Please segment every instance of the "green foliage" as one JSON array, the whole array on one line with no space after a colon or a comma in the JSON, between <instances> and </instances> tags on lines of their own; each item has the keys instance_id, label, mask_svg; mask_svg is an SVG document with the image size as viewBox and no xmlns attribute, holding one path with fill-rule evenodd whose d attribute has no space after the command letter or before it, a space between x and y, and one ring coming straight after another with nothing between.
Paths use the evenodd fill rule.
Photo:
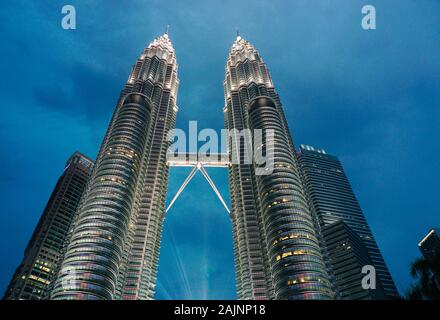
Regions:
<instances>
[{"instance_id":1,"label":"green foliage","mask_svg":"<svg viewBox=\"0 0 440 320\"><path fill-rule=\"evenodd\" d=\"M428 259L427 257L416 259L411 265L410 272L412 276L417 282L409 288L405 295L407 299L412 300L440 300L440 249L434 256Z\"/></svg>"}]
</instances>

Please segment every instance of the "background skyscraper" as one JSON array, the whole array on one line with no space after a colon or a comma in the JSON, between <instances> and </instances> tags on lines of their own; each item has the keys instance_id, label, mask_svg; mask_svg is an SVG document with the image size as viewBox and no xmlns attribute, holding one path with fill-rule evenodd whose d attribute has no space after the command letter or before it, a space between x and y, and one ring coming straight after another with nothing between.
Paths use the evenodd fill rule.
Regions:
<instances>
[{"instance_id":1,"label":"background skyscraper","mask_svg":"<svg viewBox=\"0 0 440 320\"><path fill-rule=\"evenodd\" d=\"M333 245L334 239L331 239L332 233L328 232L330 225L342 221L362 239L371 261L376 270L377 276L380 283L377 290L383 289L383 296L387 298L396 298L398 294L391 276L370 229L352 189L348 179L338 158L328 154L323 150L309 146L301 145L298 154L302 171L305 177L305 182L308 194L321 228L327 228L327 232L323 232L325 240L329 249L330 256L335 257L338 247ZM350 278L350 273L340 272L350 264L348 257L345 264L339 258L333 264L333 269L336 275L340 277ZM342 296L344 296L349 299L354 298L348 294L344 294L344 288L338 288ZM340 244L342 245L346 239L341 239ZM352 282L358 282L357 278L353 278ZM354 251L357 248L352 245ZM356 247L360 249L361 245Z\"/></svg>"},{"instance_id":2,"label":"background skyscraper","mask_svg":"<svg viewBox=\"0 0 440 320\"><path fill-rule=\"evenodd\" d=\"M69 229L73 219L93 166L93 161L79 152L75 152L68 160L63 173L59 179L55 187L33 234L25 250L24 257L21 263L17 269L4 295L4 299L24 300L48 298L48 287L54 279L55 273L58 268Z\"/></svg>"},{"instance_id":3,"label":"background skyscraper","mask_svg":"<svg viewBox=\"0 0 440 320\"><path fill-rule=\"evenodd\" d=\"M369 265L373 265L363 241L343 220L339 220L322 228L322 234L324 238L327 251L327 258L331 266L334 277L335 287L339 295L338 299L349 300L384 299L384 292L380 282L376 282L376 289L372 290L367 290L362 287L362 280L365 275L362 271L363 267Z\"/></svg>"},{"instance_id":4,"label":"background skyscraper","mask_svg":"<svg viewBox=\"0 0 440 320\"><path fill-rule=\"evenodd\" d=\"M282 107L266 65L255 48L247 41L238 36L233 44L227 61L224 85L225 103L224 111L225 125L228 129L251 129L274 130L274 147L273 172L268 175L256 175L257 165L253 164L245 164L243 158L233 159L229 171L230 188L232 211L237 293L239 299L332 299L333 294L324 263L315 228L302 185L294 149ZM239 141L232 141L240 146L240 154L243 154L244 144ZM266 148L263 142L262 149Z\"/></svg>"},{"instance_id":5,"label":"background skyscraper","mask_svg":"<svg viewBox=\"0 0 440 320\"><path fill-rule=\"evenodd\" d=\"M170 143L166 138L167 132L175 126L177 107L176 102L178 85L176 56L167 33L152 41L138 59L121 94L97 158L95 167L72 230L70 242L52 294L52 299L152 299L155 291L157 267L163 220L164 206L168 177L168 169L166 165L166 153Z\"/></svg>"}]
</instances>

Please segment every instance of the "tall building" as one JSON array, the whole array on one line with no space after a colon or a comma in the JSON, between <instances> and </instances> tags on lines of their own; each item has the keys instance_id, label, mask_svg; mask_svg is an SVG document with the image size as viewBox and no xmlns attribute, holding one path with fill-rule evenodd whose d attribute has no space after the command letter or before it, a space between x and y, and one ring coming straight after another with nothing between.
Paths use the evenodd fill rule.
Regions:
<instances>
[{"instance_id":1,"label":"tall building","mask_svg":"<svg viewBox=\"0 0 440 320\"><path fill-rule=\"evenodd\" d=\"M376 290L367 290L362 287L362 280L365 275L362 271L363 267L369 265L373 265L363 241L343 220L339 220L322 228L322 234L326 242L326 247L328 254L328 258L332 266L332 270L334 274L334 281L339 294L339 298L343 300L377 300L384 299L384 293L382 288L380 282L376 284Z\"/></svg>"},{"instance_id":2,"label":"tall building","mask_svg":"<svg viewBox=\"0 0 440 320\"><path fill-rule=\"evenodd\" d=\"M75 219L66 253L51 295L52 299L150 299L154 296L168 176L168 168L166 164L166 154L170 143L166 138L167 132L175 127L176 115L178 109L176 103L178 84L176 56L169 37L166 33L151 42L138 59L122 91L99 152L91 178Z\"/></svg>"},{"instance_id":3,"label":"tall building","mask_svg":"<svg viewBox=\"0 0 440 320\"><path fill-rule=\"evenodd\" d=\"M17 269L4 295L4 299L13 300L31 300L48 298L48 287L54 279L56 271L59 265L62 254L62 249L65 244L69 229L73 219L93 166L93 161L80 153L76 151L67 161L65 168L54 189L34 232L25 250L24 257L21 263Z\"/></svg>"},{"instance_id":4,"label":"tall building","mask_svg":"<svg viewBox=\"0 0 440 320\"><path fill-rule=\"evenodd\" d=\"M238 36L233 44L228 57L224 84L225 104L224 111L225 125L229 130L262 129L265 136L266 130L273 130L273 171L269 174L256 174L259 167L254 160L250 165L244 161L243 152L235 159L233 153L229 170L229 178L232 209L233 231L237 294L239 299L330 299L334 296L324 262L316 230L303 188L293 144L281 104L267 67L257 50L247 41ZM244 148L244 143L238 138L229 142L230 151L238 144L241 152ZM261 147L267 151L268 147L264 143Z\"/></svg>"},{"instance_id":5,"label":"tall building","mask_svg":"<svg viewBox=\"0 0 440 320\"><path fill-rule=\"evenodd\" d=\"M303 174L308 194L321 228L324 230L333 224L343 221L362 240L371 261L375 268L378 280L377 292L375 297L396 298L398 294L391 276L361 209L342 166L337 157L328 154L323 150L308 146L302 145L298 151L298 156ZM347 257L346 265L340 261L332 266L336 275L339 274L339 282L346 281L340 277L349 278L349 274L339 271L349 267L350 261ZM332 243L335 239L330 239L331 233L324 232L324 239L330 252L330 256L335 255L335 252L331 252ZM347 293L345 288L338 288L341 296L351 300L356 297ZM353 277L354 286L356 287L358 279ZM361 257L363 252L355 253ZM353 245L351 250L356 250ZM378 291L384 290L382 294Z\"/></svg>"},{"instance_id":6,"label":"tall building","mask_svg":"<svg viewBox=\"0 0 440 320\"><path fill-rule=\"evenodd\" d=\"M438 228L432 228L424 238L420 241L418 245L419 249L425 258L430 259L432 259L436 254L440 252L440 229Z\"/></svg>"}]
</instances>

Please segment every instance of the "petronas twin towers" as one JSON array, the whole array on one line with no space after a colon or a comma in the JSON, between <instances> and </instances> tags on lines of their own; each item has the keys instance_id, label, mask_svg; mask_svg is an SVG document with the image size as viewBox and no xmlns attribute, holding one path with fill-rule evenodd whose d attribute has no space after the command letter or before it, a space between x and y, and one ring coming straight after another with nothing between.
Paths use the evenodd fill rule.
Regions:
<instances>
[{"instance_id":1,"label":"petronas twin towers","mask_svg":"<svg viewBox=\"0 0 440 320\"><path fill-rule=\"evenodd\" d=\"M256 164L232 164L229 169L232 212L237 291L239 299L330 299L333 295L323 259L313 219L304 192L292 141L280 101L266 66L255 47L238 36L231 49L226 66L225 93L225 124L230 129L273 130L274 136L271 145L274 152L271 174L256 174Z\"/></svg>"},{"instance_id":2,"label":"petronas twin towers","mask_svg":"<svg viewBox=\"0 0 440 320\"><path fill-rule=\"evenodd\" d=\"M175 128L177 109L176 101L179 83L175 52L167 32L149 44L137 61L121 94L69 233L69 240L55 280L51 285L50 299L154 299L160 245L169 172L166 154L171 143L167 138L167 132ZM279 98L275 90L267 67L256 50L250 43L238 36L231 48L227 62L224 85L225 101L224 113L226 129L234 129L267 130L274 132L270 145L261 145L266 149L271 148L274 155L271 174L256 174L258 164L230 161L228 167L231 199L237 293L239 299L334 299L334 294L323 256L324 252L316 222L309 205L293 144Z\"/></svg>"},{"instance_id":3,"label":"petronas twin towers","mask_svg":"<svg viewBox=\"0 0 440 320\"><path fill-rule=\"evenodd\" d=\"M168 176L166 159L169 143L166 139L167 132L175 126L177 108L176 103L178 84L176 56L168 35L166 34L151 42L138 59L122 92L95 163L94 169L78 209L78 213L71 229L70 241L53 288L51 298L56 299L152 299L154 295Z\"/></svg>"}]
</instances>

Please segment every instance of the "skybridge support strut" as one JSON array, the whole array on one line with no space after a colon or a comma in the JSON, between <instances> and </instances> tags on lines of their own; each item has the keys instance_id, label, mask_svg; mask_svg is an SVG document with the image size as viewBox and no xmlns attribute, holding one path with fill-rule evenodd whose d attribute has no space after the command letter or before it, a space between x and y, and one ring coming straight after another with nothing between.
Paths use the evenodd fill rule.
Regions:
<instances>
[{"instance_id":1,"label":"skybridge support strut","mask_svg":"<svg viewBox=\"0 0 440 320\"><path fill-rule=\"evenodd\" d=\"M197 166L194 166L190 173L185 180L170 203L165 211L166 214L170 209L179 196L185 188L187 185L192 179L196 173L198 171Z\"/></svg>"},{"instance_id":2,"label":"skybridge support strut","mask_svg":"<svg viewBox=\"0 0 440 320\"><path fill-rule=\"evenodd\" d=\"M196 161L191 171L180 187L168 206L165 211L166 214L171 208L180 195L198 171L200 171L211 187L215 193L230 217L231 217L231 212L216 186L206 170L204 166L201 161ZM225 164L217 165L214 166L225 167ZM180 165L175 165L178 166Z\"/></svg>"}]
</instances>

